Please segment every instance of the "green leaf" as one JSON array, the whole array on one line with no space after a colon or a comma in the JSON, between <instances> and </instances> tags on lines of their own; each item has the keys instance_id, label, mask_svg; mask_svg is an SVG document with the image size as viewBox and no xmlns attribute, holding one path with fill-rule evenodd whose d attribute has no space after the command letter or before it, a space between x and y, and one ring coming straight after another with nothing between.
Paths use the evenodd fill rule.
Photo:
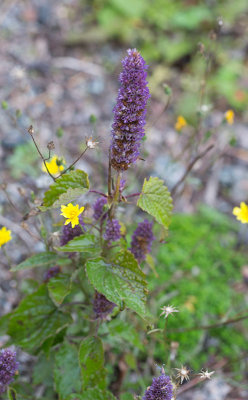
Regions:
<instances>
[{"instance_id":1,"label":"green leaf","mask_svg":"<svg viewBox=\"0 0 248 400\"><path fill-rule=\"evenodd\" d=\"M58 251L67 252L84 252L95 253L99 252L100 249L95 236L91 234L85 234L81 235L74 238L70 241L64 246L57 248Z\"/></svg>"},{"instance_id":2,"label":"green leaf","mask_svg":"<svg viewBox=\"0 0 248 400\"><path fill-rule=\"evenodd\" d=\"M106 390L101 390L97 388L91 388L87 390L82 394L74 394L69 396L66 400L117 400L116 397L114 397L112 393Z\"/></svg>"},{"instance_id":3,"label":"green leaf","mask_svg":"<svg viewBox=\"0 0 248 400\"><path fill-rule=\"evenodd\" d=\"M82 377L82 384L83 390L97 386L98 388L103 389L106 387L106 382L105 380L106 372L104 368L104 353L102 343L99 337L89 337L81 342L79 353L79 362L81 367Z\"/></svg>"},{"instance_id":4,"label":"green leaf","mask_svg":"<svg viewBox=\"0 0 248 400\"><path fill-rule=\"evenodd\" d=\"M100 257L92 260L88 260L86 264L86 268L89 279L92 284L97 291L105 295L107 299L115 303L120 306L123 306L123 301L126 306L138 313L141 317L146 318L146 310L145 306L147 293L145 277L132 253L125 251L117 254L112 263L107 263Z\"/></svg>"},{"instance_id":5,"label":"green leaf","mask_svg":"<svg viewBox=\"0 0 248 400\"><path fill-rule=\"evenodd\" d=\"M58 264L62 265L66 264L70 262L71 261L66 258L60 258L56 253L50 252L43 252L45 253L40 253L30 257L18 265L10 269L13 272L28 269L30 269L36 267L46 267L52 264Z\"/></svg>"},{"instance_id":6,"label":"green leaf","mask_svg":"<svg viewBox=\"0 0 248 400\"><path fill-rule=\"evenodd\" d=\"M47 289L45 285L41 285L39 289L22 300L16 310L10 315L8 327L8 334L12 339L14 343L29 351L34 352L39 349L46 339L56 336L57 334L72 322L71 316L69 314L60 312L49 297Z\"/></svg>"},{"instance_id":7,"label":"green leaf","mask_svg":"<svg viewBox=\"0 0 248 400\"><path fill-rule=\"evenodd\" d=\"M8 395L8 400L17 400L17 393L15 389L11 387L8 387L7 393Z\"/></svg>"},{"instance_id":8,"label":"green leaf","mask_svg":"<svg viewBox=\"0 0 248 400\"><path fill-rule=\"evenodd\" d=\"M81 387L80 370L77 351L76 347L66 342L65 342L56 353L55 358L54 373L54 377L55 387L60 399L65 399L69 395L74 392L80 391Z\"/></svg>"},{"instance_id":9,"label":"green leaf","mask_svg":"<svg viewBox=\"0 0 248 400\"><path fill-rule=\"evenodd\" d=\"M66 296L70 293L71 289L71 276L68 274L63 274L61 273L56 276L50 279L47 285L50 297L57 306L61 304Z\"/></svg>"},{"instance_id":10,"label":"green leaf","mask_svg":"<svg viewBox=\"0 0 248 400\"><path fill-rule=\"evenodd\" d=\"M141 209L145 211L151 215L162 225L167 229L169 225L171 220L172 209L173 209L172 199L168 190L163 181L158 178L150 177L149 180L145 180L143 185L142 192L139 197L137 204Z\"/></svg>"},{"instance_id":11,"label":"green leaf","mask_svg":"<svg viewBox=\"0 0 248 400\"><path fill-rule=\"evenodd\" d=\"M128 393L123 393L125 394L121 394L120 399L121 400L134 400L134 396L132 394Z\"/></svg>"},{"instance_id":12,"label":"green leaf","mask_svg":"<svg viewBox=\"0 0 248 400\"><path fill-rule=\"evenodd\" d=\"M142 343L139 335L136 329L128 322L116 318L107 323L107 328L108 330L107 341L113 345L113 343L119 344L120 346L123 344L123 340L129 343L133 346L136 347L141 350L144 350L144 347Z\"/></svg>"},{"instance_id":13,"label":"green leaf","mask_svg":"<svg viewBox=\"0 0 248 400\"><path fill-rule=\"evenodd\" d=\"M47 208L56 208L71 202L89 190L89 184L88 175L83 171L79 170L75 170L67 173L58 178L55 183L50 186L49 190L45 193L43 203L45 207L41 207L42 210L45 210Z\"/></svg>"}]
</instances>

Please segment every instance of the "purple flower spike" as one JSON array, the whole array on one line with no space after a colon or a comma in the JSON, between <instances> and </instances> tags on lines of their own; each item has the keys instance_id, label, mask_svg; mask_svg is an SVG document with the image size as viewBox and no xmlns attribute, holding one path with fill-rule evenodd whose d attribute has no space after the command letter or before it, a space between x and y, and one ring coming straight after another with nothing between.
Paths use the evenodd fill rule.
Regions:
<instances>
[{"instance_id":1,"label":"purple flower spike","mask_svg":"<svg viewBox=\"0 0 248 400\"><path fill-rule=\"evenodd\" d=\"M173 396L173 386L170 377L165 375L166 374L162 374L162 375L156 378L153 378L153 381L150 387L146 390L143 400L171 400Z\"/></svg>"},{"instance_id":2,"label":"purple flower spike","mask_svg":"<svg viewBox=\"0 0 248 400\"><path fill-rule=\"evenodd\" d=\"M111 302L102 294L96 291L95 294L93 304L93 308L95 315L96 319L98 318L102 319L106 319L106 318L113 310L116 305L115 303Z\"/></svg>"},{"instance_id":3,"label":"purple flower spike","mask_svg":"<svg viewBox=\"0 0 248 400\"><path fill-rule=\"evenodd\" d=\"M146 113L146 108L147 102L150 96L146 80L147 74L146 70L148 67L139 52L135 49L129 49L127 52L128 54L122 62L123 69L119 78L121 85L118 94L116 106L114 108L114 122L112 126L111 157L111 164L114 169L121 171L127 170L131 164L135 163L139 156L139 151L141 140L145 134L144 130Z\"/></svg>"},{"instance_id":4,"label":"purple flower spike","mask_svg":"<svg viewBox=\"0 0 248 400\"><path fill-rule=\"evenodd\" d=\"M73 229L70 222L68 225L63 225L62 231L62 235L60 241L60 245L62 246L66 245L69 241L78 236L79 236L84 233L80 225L76 225ZM80 214L79 219L79 221L82 226L84 226L84 224L82 216Z\"/></svg>"},{"instance_id":5,"label":"purple flower spike","mask_svg":"<svg viewBox=\"0 0 248 400\"><path fill-rule=\"evenodd\" d=\"M16 360L16 353L12 351L9 349L2 349L0 352L0 394L4 392L9 384L13 381L13 378L17 370L19 364Z\"/></svg>"},{"instance_id":6,"label":"purple flower spike","mask_svg":"<svg viewBox=\"0 0 248 400\"><path fill-rule=\"evenodd\" d=\"M50 279L54 277L61 272L61 270L59 266L55 266L50 268L45 272L44 277L44 282L48 282Z\"/></svg>"},{"instance_id":7,"label":"purple flower spike","mask_svg":"<svg viewBox=\"0 0 248 400\"><path fill-rule=\"evenodd\" d=\"M110 219L107 221L106 228L104 236L104 239L110 242L113 242L119 240L121 237L121 227L118 220L114 219L110 220Z\"/></svg>"},{"instance_id":8,"label":"purple flower spike","mask_svg":"<svg viewBox=\"0 0 248 400\"><path fill-rule=\"evenodd\" d=\"M133 234L131 244L131 251L139 263L144 260L147 253L151 252L151 247L152 243L155 238L152 231L153 223L151 223L147 220L142 221L144 222L139 223L137 228Z\"/></svg>"},{"instance_id":9,"label":"purple flower spike","mask_svg":"<svg viewBox=\"0 0 248 400\"><path fill-rule=\"evenodd\" d=\"M95 220L99 220L102 216L102 220L106 218L106 214L104 217L104 207L107 203L107 199L103 197L101 197L97 199L93 206L94 214L93 213L93 217Z\"/></svg>"}]
</instances>

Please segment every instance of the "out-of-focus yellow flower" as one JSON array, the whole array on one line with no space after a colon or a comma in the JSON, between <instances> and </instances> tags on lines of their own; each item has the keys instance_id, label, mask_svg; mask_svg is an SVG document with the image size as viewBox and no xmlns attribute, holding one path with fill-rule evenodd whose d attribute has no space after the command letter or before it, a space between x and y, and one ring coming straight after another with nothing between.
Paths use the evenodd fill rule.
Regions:
<instances>
[{"instance_id":1,"label":"out-of-focus yellow flower","mask_svg":"<svg viewBox=\"0 0 248 400\"><path fill-rule=\"evenodd\" d=\"M182 128L188 125L187 124L187 123L184 117L180 115L177 118L177 123L176 121L174 128L175 126L175 130L180 131L181 131Z\"/></svg>"},{"instance_id":2,"label":"out-of-focus yellow flower","mask_svg":"<svg viewBox=\"0 0 248 400\"><path fill-rule=\"evenodd\" d=\"M0 230L0 247L11 240L12 239L11 235L11 231L6 229L6 227L2 227Z\"/></svg>"},{"instance_id":3,"label":"out-of-focus yellow flower","mask_svg":"<svg viewBox=\"0 0 248 400\"><path fill-rule=\"evenodd\" d=\"M194 296L189 296L187 300L184 304L184 307L188 309L190 312L194 312L195 310L195 304L197 301L196 297Z\"/></svg>"},{"instance_id":4,"label":"out-of-focus yellow flower","mask_svg":"<svg viewBox=\"0 0 248 400\"><path fill-rule=\"evenodd\" d=\"M241 202L240 207L234 207L233 211L233 215L235 215L237 219L237 220L241 221L242 224L248 223L248 206L243 202Z\"/></svg>"},{"instance_id":5,"label":"out-of-focus yellow flower","mask_svg":"<svg viewBox=\"0 0 248 400\"><path fill-rule=\"evenodd\" d=\"M72 203L70 203L66 206L62 205L61 207L61 211L62 211L60 215L64 216L66 218L65 225L71 223L72 228L79 224L79 220L78 216L84 211L84 207L81 207L79 210L79 206L78 203L75 207Z\"/></svg>"},{"instance_id":6,"label":"out-of-focus yellow flower","mask_svg":"<svg viewBox=\"0 0 248 400\"><path fill-rule=\"evenodd\" d=\"M225 118L228 124L231 125L233 124L234 120L234 115L235 115L233 110L229 109L231 110L227 110L225 113Z\"/></svg>"},{"instance_id":7,"label":"out-of-focus yellow flower","mask_svg":"<svg viewBox=\"0 0 248 400\"><path fill-rule=\"evenodd\" d=\"M50 174L55 175L59 173L64 170L64 168L65 160L57 157L55 154L51 159L51 160L46 162L47 167L50 173ZM43 171L47 173L47 170L43 162L42 169Z\"/></svg>"}]
</instances>

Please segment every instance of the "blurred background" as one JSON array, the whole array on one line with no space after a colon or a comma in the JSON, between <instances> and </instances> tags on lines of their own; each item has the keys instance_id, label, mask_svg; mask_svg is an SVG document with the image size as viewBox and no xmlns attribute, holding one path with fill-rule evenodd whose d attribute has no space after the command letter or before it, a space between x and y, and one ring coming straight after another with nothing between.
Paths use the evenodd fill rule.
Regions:
<instances>
[{"instance_id":1,"label":"blurred background","mask_svg":"<svg viewBox=\"0 0 248 400\"><path fill-rule=\"evenodd\" d=\"M154 245L154 258L150 259L149 282L151 294L156 293L150 305L154 315L159 314L159 308L168 302L184 310L169 321L171 347L167 355L160 343L151 337L148 352L140 345L141 356L132 353L132 343L126 343L126 364L133 375L123 383L126 390L140 390L145 384L146 360L155 360L163 364L169 356L170 362L185 363L198 370L205 366L220 368L216 376L201 389L197 388L190 391L190 399L247 399L247 324L245 320L219 328L193 330L186 333L175 332L183 328L206 325L247 313L248 293L247 226L239 224L232 215L232 208L248 198L248 5L247 0L56 0L1 0L0 7L0 184L0 224L12 230L15 239L7 245L12 260L1 254L0 285L0 315L9 312L27 289L9 273L9 264L19 262L35 251L43 251L43 246L36 234L34 219L23 222L23 215L29 211L50 183L50 178L42 170L42 164L28 133L29 125L33 125L36 139L45 155L48 142L55 141L54 153L69 165L83 150L86 138L92 136L99 142L98 148L87 152L84 158L79 161L78 166L88 172L94 189L106 190L107 179L106 172L113 109L119 85L118 78L121 68L121 60L128 48L137 48L149 65L148 79L151 96L148 112L146 134L142 149L142 159L125 175L128 182L127 194L140 191L144 177L154 175L164 180L173 194L175 213L169 234L164 245ZM132 222L132 211L125 211L125 218ZM186 391L179 399L188 399ZM134 335L133 342L139 339Z\"/></svg>"}]
</instances>

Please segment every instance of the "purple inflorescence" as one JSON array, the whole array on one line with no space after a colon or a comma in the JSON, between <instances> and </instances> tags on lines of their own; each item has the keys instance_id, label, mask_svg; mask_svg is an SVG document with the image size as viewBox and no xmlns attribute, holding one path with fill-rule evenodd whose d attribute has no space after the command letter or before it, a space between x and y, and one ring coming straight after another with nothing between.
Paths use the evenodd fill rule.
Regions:
<instances>
[{"instance_id":1,"label":"purple inflorescence","mask_svg":"<svg viewBox=\"0 0 248 400\"><path fill-rule=\"evenodd\" d=\"M50 268L45 272L44 277L44 282L48 282L50 279L54 277L61 272L61 270L59 266L55 266Z\"/></svg>"},{"instance_id":2,"label":"purple inflorescence","mask_svg":"<svg viewBox=\"0 0 248 400\"><path fill-rule=\"evenodd\" d=\"M96 220L100 219L102 216L102 220L106 218L106 215L104 215L104 207L107 203L107 199L103 197L99 197L95 202L93 206L93 212L94 210L93 218Z\"/></svg>"},{"instance_id":3,"label":"purple inflorescence","mask_svg":"<svg viewBox=\"0 0 248 400\"><path fill-rule=\"evenodd\" d=\"M105 319L113 310L116 305L115 303L111 302L102 294L96 291L95 294L93 304L93 308L95 315L96 318Z\"/></svg>"},{"instance_id":4,"label":"purple inflorescence","mask_svg":"<svg viewBox=\"0 0 248 400\"><path fill-rule=\"evenodd\" d=\"M106 228L104 236L104 239L110 242L113 242L119 240L121 237L121 227L119 221L115 219L108 219L106 224Z\"/></svg>"},{"instance_id":5,"label":"purple inflorescence","mask_svg":"<svg viewBox=\"0 0 248 400\"><path fill-rule=\"evenodd\" d=\"M130 165L136 161L140 153L139 151L141 140L145 134L144 130L146 113L146 108L147 102L150 96L146 80L147 74L146 70L148 67L139 52L135 49L129 49L127 52L128 54L122 62L123 69L120 75L121 86L118 93L117 102L114 108L114 122L112 126L111 157L111 164L114 169L121 171L127 170Z\"/></svg>"},{"instance_id":6,"label":"purple inflorescence","mask_svg":"<svg viewBox=\"0 0 248 400\"><path fill-rule=\"evenodd\" d=\"M81 227L80 224L81 225L84 226L84 224L82 216L80 214L79 219L80 225L78 225L76 225L73 229L70 222L68 225L64 225L62 231L62 235L60 239L60 245L62 246L66 245L69 241L76 237L82 235L80 234L84 233Z\"/></svg>"},{"instance_id":7,"label":"purple inflorescence","mask_svg":"<svg viewBox=\"0 0 248 400\"><path fill-rule=\"evenodd\" d=\"M16 353L12 351L9 349L2 349L0 352L0 394L4 392L5 391L7 386L13 381L13 378L17 370L19 364L16 360Z\"/></svg>"},{"instance_id":8,"label":"purple inflorescence","mask_svg":"<svg viewBox=\"0 0 248 400\"><path fill-rule=\"evenodd\" d=\"M165 375L166 374L162 374L162 375L156 378L153 378L153 381L150 387L148 387L143 398L143 400L171 400L173 396L173 386L170 377Z\"/></svg>"},{"instance_id":9,"label":"purple inflorescence","mask_svg":"<svg viewBox=\"0 0 248 400\"><path fill-rule=\"evenodd\" d=\"M131 251L139 263L145 259L146 254L150 252L152 243L155 238L152 231L153 223L152 223L147 220L142 221L144 222L139 223L137 228L134 232L132 236L131 247Z\"/></svg>"}]
</instances>

